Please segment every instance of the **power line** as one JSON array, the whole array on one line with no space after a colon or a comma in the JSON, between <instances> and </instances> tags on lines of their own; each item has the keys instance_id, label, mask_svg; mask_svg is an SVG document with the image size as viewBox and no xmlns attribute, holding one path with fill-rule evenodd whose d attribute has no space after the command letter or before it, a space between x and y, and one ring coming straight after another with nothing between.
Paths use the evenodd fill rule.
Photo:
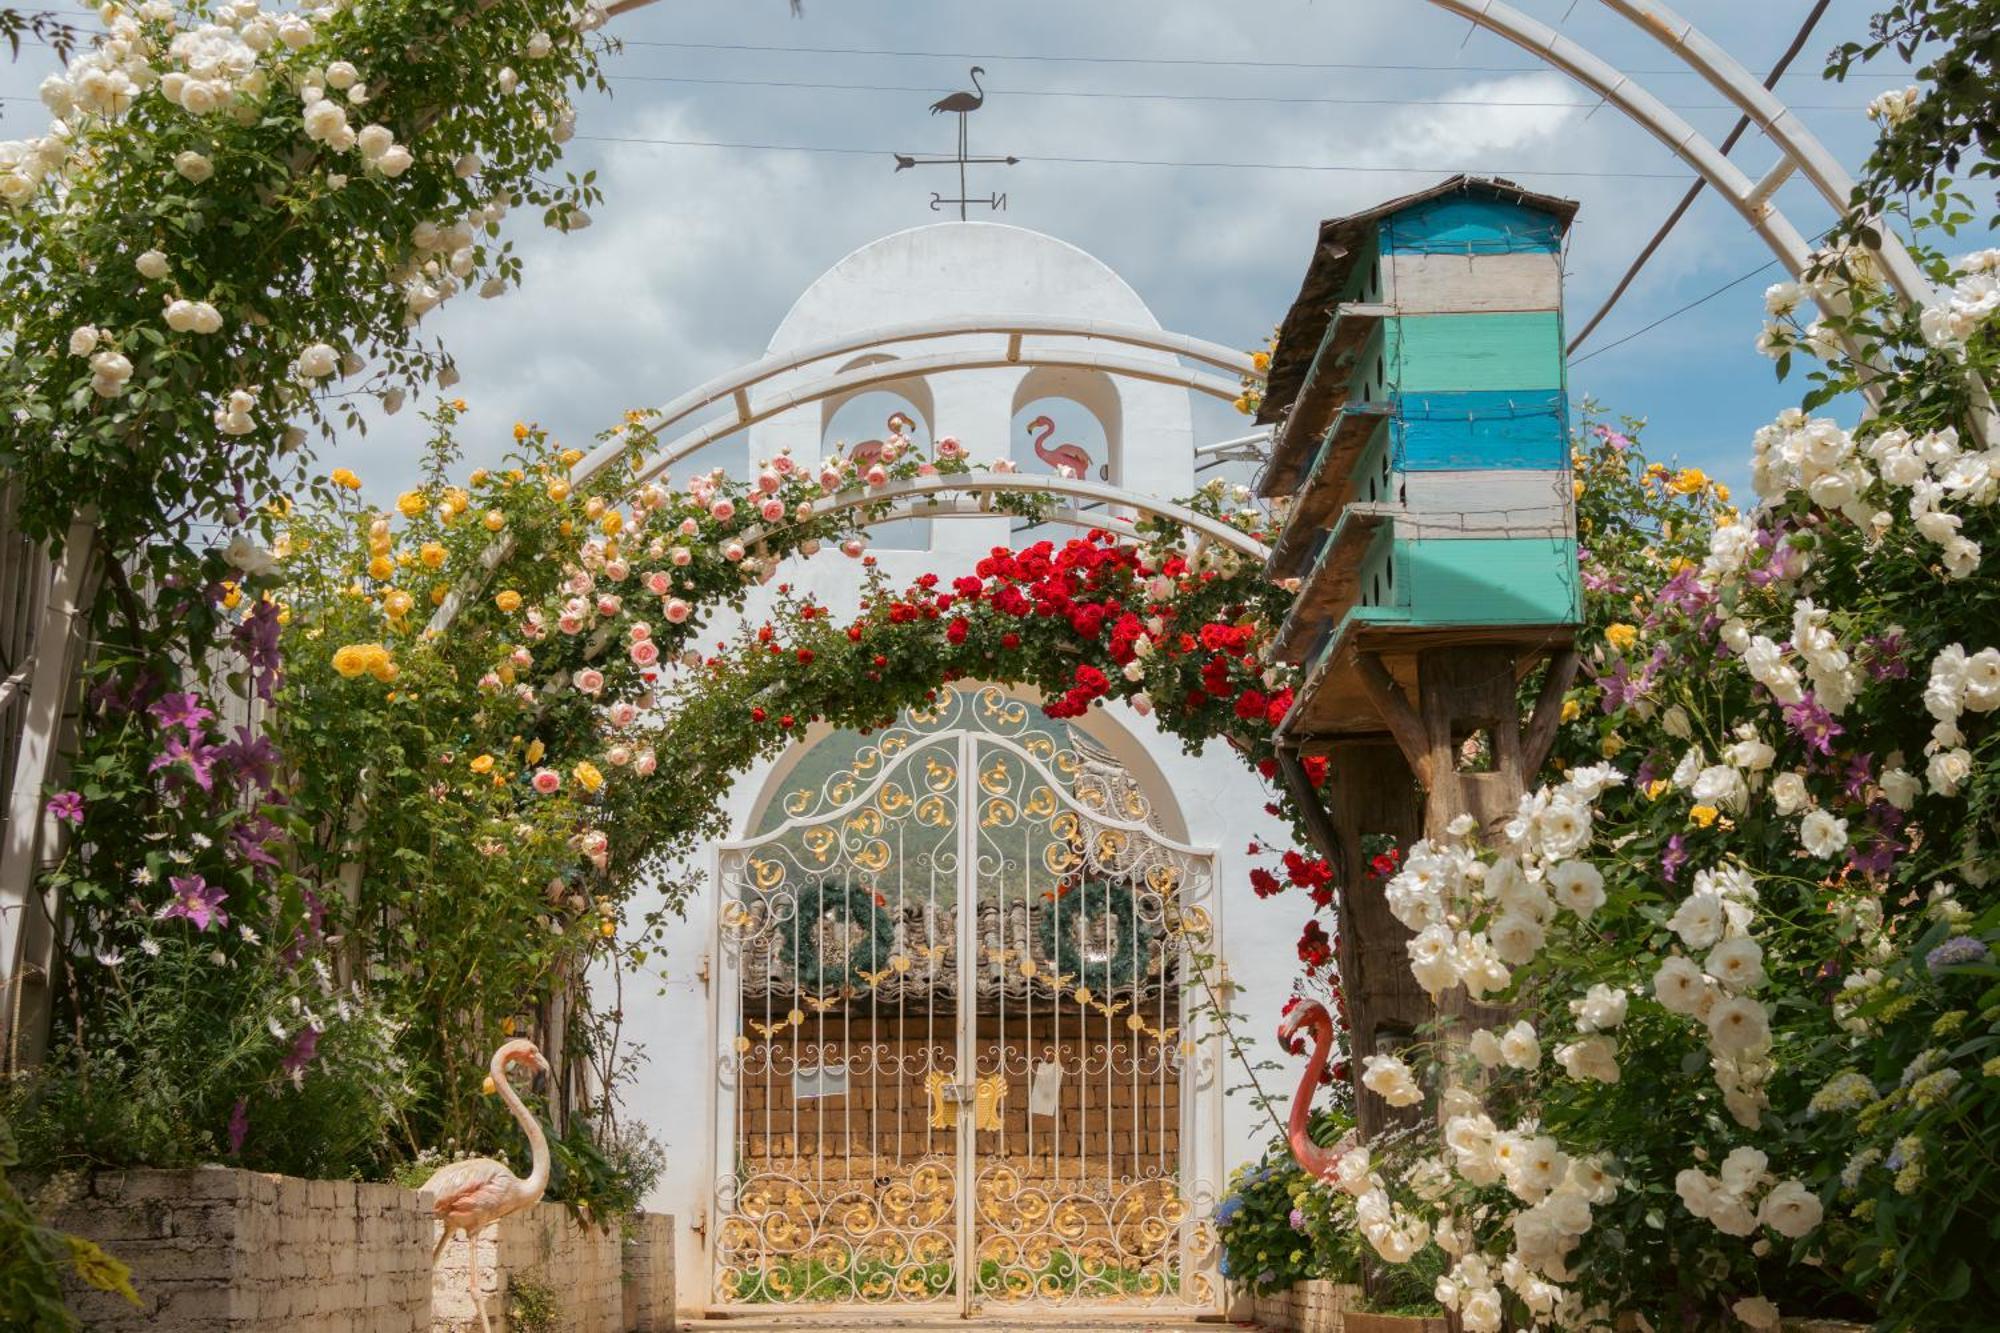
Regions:
<instances>
[{"instance_id":1,"label":"power line","mask_svg":"<svg viewBox=\"0 0 2000 1333\"><path fill-rule=\"evenodd\" d=\"M1569 365L1573 367L1625 344L1696 308L1765 272L1781 262L1778 258L1773 258L1702 296L1676 309L1627 335L1592 352L1570 360Z\"/></svg>"},{"instance_id":2,"label":"power line","mask_svg":"<svg viewBox=\"0 0 2000 1333\"><path fill-rule=\"evenodd\" d=\"M986 91L994 97L1056 98L1311 105L1388 105L1590 109L1602 105L1601 100L1569 101L1464 98L1348 97L1141 92L1056 89L1013 89L994 87ZM956 91L950 87L867 83L852 83L633 74L611 74L609 80L692 85L928 95ZM1859 114L1864 108L1859 105L1801 103L1788 103L1793 110L1843 111ZM1710 104L1667 104L1677 111L1714 111L1735 109L1731 103Z\"/></svg>"},{"instance_id":3,"label":"power line","mask_svg":"<svg viewBox=\"0 0 2000 1333\"><path fill-rule=\"evenodd\" d=\"M1451 63L1321 62L1276 60L1009 53L802 46L656 40L621 37L622 45L673 49L901 58L922 58L1032 62L1230 68L1260 68L1338 71L1517 73L1549 72L1549 65L1474 65ZM1684 67L1623 69L1622 73L1635 76L1690 75L1698 72ZM1908 74L1859 71L1849 76L1907 80Z\"/></svg>"},{"instance_id":4,"label":"power line","mask_svg":"<svg viewBox=\"0 0 2000 1333\"><path fill-rule=\"evenodd\" d=\"M1597 311L1568 344L1565 352L1573 353L1592 333L1624 294L1641 270L1690 208L1704 187L1705 181L1698 176L1657 231L1641 250ZM1771 89L1802 48L1831 0L1818 0L1765 81L1764 86ZM1718 148L1725 158L1751 125L1751 118L1746 114L1741 116Z\"/></svg>"},{"instance_id":5,"label":"power line","mask_svg":"<svg viewBox=\"0 0 2000 1333\"><path fill-rule=\"evenodd\" d=\"M1512 177L1529 176L1579 178L1685 180L1685 173L1511 168L1483 165L1477 168L1416 166L1377 166L1358 164L1144 159L1066 155L1016 155L1022 164L1103 165L1185 169L1235 169L1337 173L1413 174L1433 175L1478 174ZM892 150L862 147L697 140L605 135L576 135L577 140L673 147L891 157Z\"/></svg>"}]
</instances>

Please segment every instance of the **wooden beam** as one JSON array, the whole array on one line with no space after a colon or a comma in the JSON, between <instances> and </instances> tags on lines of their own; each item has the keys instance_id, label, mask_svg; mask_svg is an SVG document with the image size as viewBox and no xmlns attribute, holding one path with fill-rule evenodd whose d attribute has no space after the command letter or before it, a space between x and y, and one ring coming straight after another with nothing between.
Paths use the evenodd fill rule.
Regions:
<instances>
[{"instance_id":1,"label":"wooden beam","mask_svg":"<svg viewBox=\"0 0 2000 1333\"><path fill-rule=\"evenodd\" d=\"M1343 862L1343 842L1332 815L1306 772L1295 747L1280 744L1275 751L1280 772L1300 811L1308 833L1320 854L1331 864L1338 866Z\"/></svg>"},{"instance_id":2,"label":"wooden beam","mask_svg":"<svg viewBox=\"0 0 2000 1333\"><path fill-rule=\"evenodd\" d=\"M1423 724L1401 689L1375 653L1359 653L1355 659L1357 676L1421 786L1428 790L1433 787L1433 773L1430 758L1430 747Z\"/></svg>"},{"instance_id":3,"label":"wooden beam","mask_svg":"<svg viewBox=\"0 0 2000 1333\"><path fill-rule=\"evenodd\" d=\"M1524 784L1532 782L1546 760L1560 723L1563 698L1574 681L1580 665L1580 657L1574 647L1563 647L1553 654L1522 741L1522 776Z\"/></svg>"}]
</instances>

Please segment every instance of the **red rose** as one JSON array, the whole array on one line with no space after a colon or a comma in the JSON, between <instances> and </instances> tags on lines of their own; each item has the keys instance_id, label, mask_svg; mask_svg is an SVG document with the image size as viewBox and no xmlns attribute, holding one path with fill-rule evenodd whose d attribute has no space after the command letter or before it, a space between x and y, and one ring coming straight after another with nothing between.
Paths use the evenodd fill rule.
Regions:
<instances>
[{"instance_id":1,"label":"red rose","mask_svg":"<svg viewBox=\"0 0 2000 1333\"><path fill-rule=\"evenodd\" d=\"M1017 648L1021 642L1018 633L1008 632L1002 635L1001 641L1003 648L1011 650Z\"/></svg>"},{"instance_id":2,"label":"red rose","mask_svg":"<svg viewBox=\"0 0 2000 1333\"><path fill-rule=\"evenodd\" d=\"M799 648L796 653L796 659L802 665L809 665L814 659L815 654L810 648Z\"/></svg>"},{"instance_id":3,"label":"red rose","mask_svg":"<svg viewBox=\"0 0 2000 1333\"><path fill-rule=\"evenodd\" d=\"M1252 689L1243 692L1237 700L1234 711L1238 718L1248 721L1261 720L1264 716L1267 700L1259 691Z\"/></svg>"},{"instance_id":4,"label":"red rose","mask_svg":"<svg viewBox=\"0 0 2000 1333\"><path fill-rule=\"evenodd\" d=\"M757 723L761 723L765 721L767 717L766 710L760 706L756 706L751 709L751 719Z\"/></svg>"},{"instance_id":5,"label":"red rose","mask_svg":"<svg viewBox=\"0 0 2000 1333\"><path fill-rule=\"evenodd\" d=\"M1259 898L1267 898L1283 892L1283 885L1269 870L1261 867L1251 869L1249 878L1254 891Z\"/></svg>"},{"instance_id":6,"label":"red rose","mask_svg":"<svg viewBox=\"0 0 2000 1333\"><path fill-rule=\"evenodd\" d=\"M847 630L847 637L854 642L858 642L862 639L863 635L862 627L858 625L852 625Z\"/></svg>"},{"instance_id":7,"label":"red rose","mask_svg":"<svg viewBox=\"0 0 2000 1333\"><path fill-rule=\"evenodd\" d=\"M969 630L969 624L964 617L955 617L947 627L946 636L949 642L955 645L964 643Z\"/></svg>"}]
</instances>

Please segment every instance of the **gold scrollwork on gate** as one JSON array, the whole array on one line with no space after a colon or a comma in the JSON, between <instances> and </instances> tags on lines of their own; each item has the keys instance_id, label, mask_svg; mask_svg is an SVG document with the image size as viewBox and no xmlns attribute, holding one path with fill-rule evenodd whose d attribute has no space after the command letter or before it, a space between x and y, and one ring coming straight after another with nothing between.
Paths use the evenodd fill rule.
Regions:
<instances>
[{"instance_id":1,"label":"gold scrollwork on gate","mask_svg":"<svg viewBox=\"0 0 2000 1333\"><path fill-rule=\"evenodd\" d=\"M1036 787L1024 804L1023 809L1027 815L1040 819L1046 818L1054 814L1058 808L1057 799L1052 789L1045 784Z\"/></svg>"},{"instance_id":2,"label":"gold scrollwork on gate","mask_svg":"<svg viewBox=\"0 0 2000 1333\"><path fill-rule=\"evenodd\" d=\"M885 785L878 796L877 805L882 814L893 817L911 806L912 799L899 784L891 782Z\"/></svg>"},{"instance_id":3,"label":"gold scrollwork on gate","mask_svg":"<svg viewBox=\"0 0 2000 1333\"><path fill-rule=\"evenodd\" d=\"M872 873L880 873L887 869L892 859L892 854L888 843L878 838L873 838L861 849L852 854L852 859L857 867Z\"/></svg>"},{"instance_id":4,"label":"gold scrollwork on gate","mask_svg":"<svg viewBox=\"0 0 2000 1333\"><path fill-rule=\"evenodd\" d=\"M932 827L945 828L952 825L955 814L955 809L952 803L944 797L935 794L927 796L917 804L914 817L918 823Z\"/></svg>"},{"instance_id":5,"label":"gold scrollwork on gate","mask_svg":"<svg viewBox=\"0 0 2000 1333\"><path fill-rule=\"evenodd\" d=\"M1011 801L1003 797L995 797L987 802L981 824L983 829L1012 824L1019 818L1019 810Z\"/></svg>"},{"instance_id":6,"label":"gold scrollwork on gate","mask_svg":"<svg viewBox=\"0 0 2000 1333\"><path fill-rule=\"evenodd\" d=\"M884 819L881 811L873 807L862 807L849 817L845 823L846 829L866 837L876 837L880 835L884 826Z\"/></svg>"},{"instance_id":7,"label":"gold scrollwork on gate","mask_svg":"<svg viewBox=\"0 0 2000 1333\"><path fill-rule=\"evenodd\" d=\"M786 869L780 861L757 858L751 858L748 863L752 882L760 891L768 892L782 883L786 877Z\"/></svg>"},{"instance_id":8,"label":"gold scrollwork on gate","mask_svg":"<svg viewBox=\"0 0 2000 1333\"><path fill-rule=\"evenodd\" d=\"M818 864L826 865L838 836L831 829L824 827L815 827L803 831L801 838L803 846Z\"/></svg>"}]
</instances>

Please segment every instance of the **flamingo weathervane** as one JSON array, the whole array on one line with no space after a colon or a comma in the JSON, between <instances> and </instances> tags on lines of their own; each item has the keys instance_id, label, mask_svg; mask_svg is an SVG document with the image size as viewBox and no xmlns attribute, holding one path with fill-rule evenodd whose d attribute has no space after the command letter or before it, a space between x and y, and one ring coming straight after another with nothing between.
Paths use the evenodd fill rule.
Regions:
<instances>
[{"instance_id":1,"label":"flamingo weathervane","mask_svg":"<svg viewBox=\"0 0 2000 1333\"><path fill-rule=\"evenodd\" d=\"M958 117L956 153L950 156L893 153L896 172L920 166L956 165L959 174L960 192L957 198L946 198L934 191L931 197L931 209L936 212L949 205L958 206L961 221L968 220L968 207L977 203L995 211L1005 211L1007 200L1005 195L995 192L981 198L967 197L966 166L973 164L1016 165L1020 159L1012 156L996 157L974 157L969 154L966 116L983 108L986 94L978 78L986 72L983 67L973 66L970 73L974 91L959 91L948 94L932 104L929 109L932 115L951 113Z\"/></svg>"}]
</instances>

